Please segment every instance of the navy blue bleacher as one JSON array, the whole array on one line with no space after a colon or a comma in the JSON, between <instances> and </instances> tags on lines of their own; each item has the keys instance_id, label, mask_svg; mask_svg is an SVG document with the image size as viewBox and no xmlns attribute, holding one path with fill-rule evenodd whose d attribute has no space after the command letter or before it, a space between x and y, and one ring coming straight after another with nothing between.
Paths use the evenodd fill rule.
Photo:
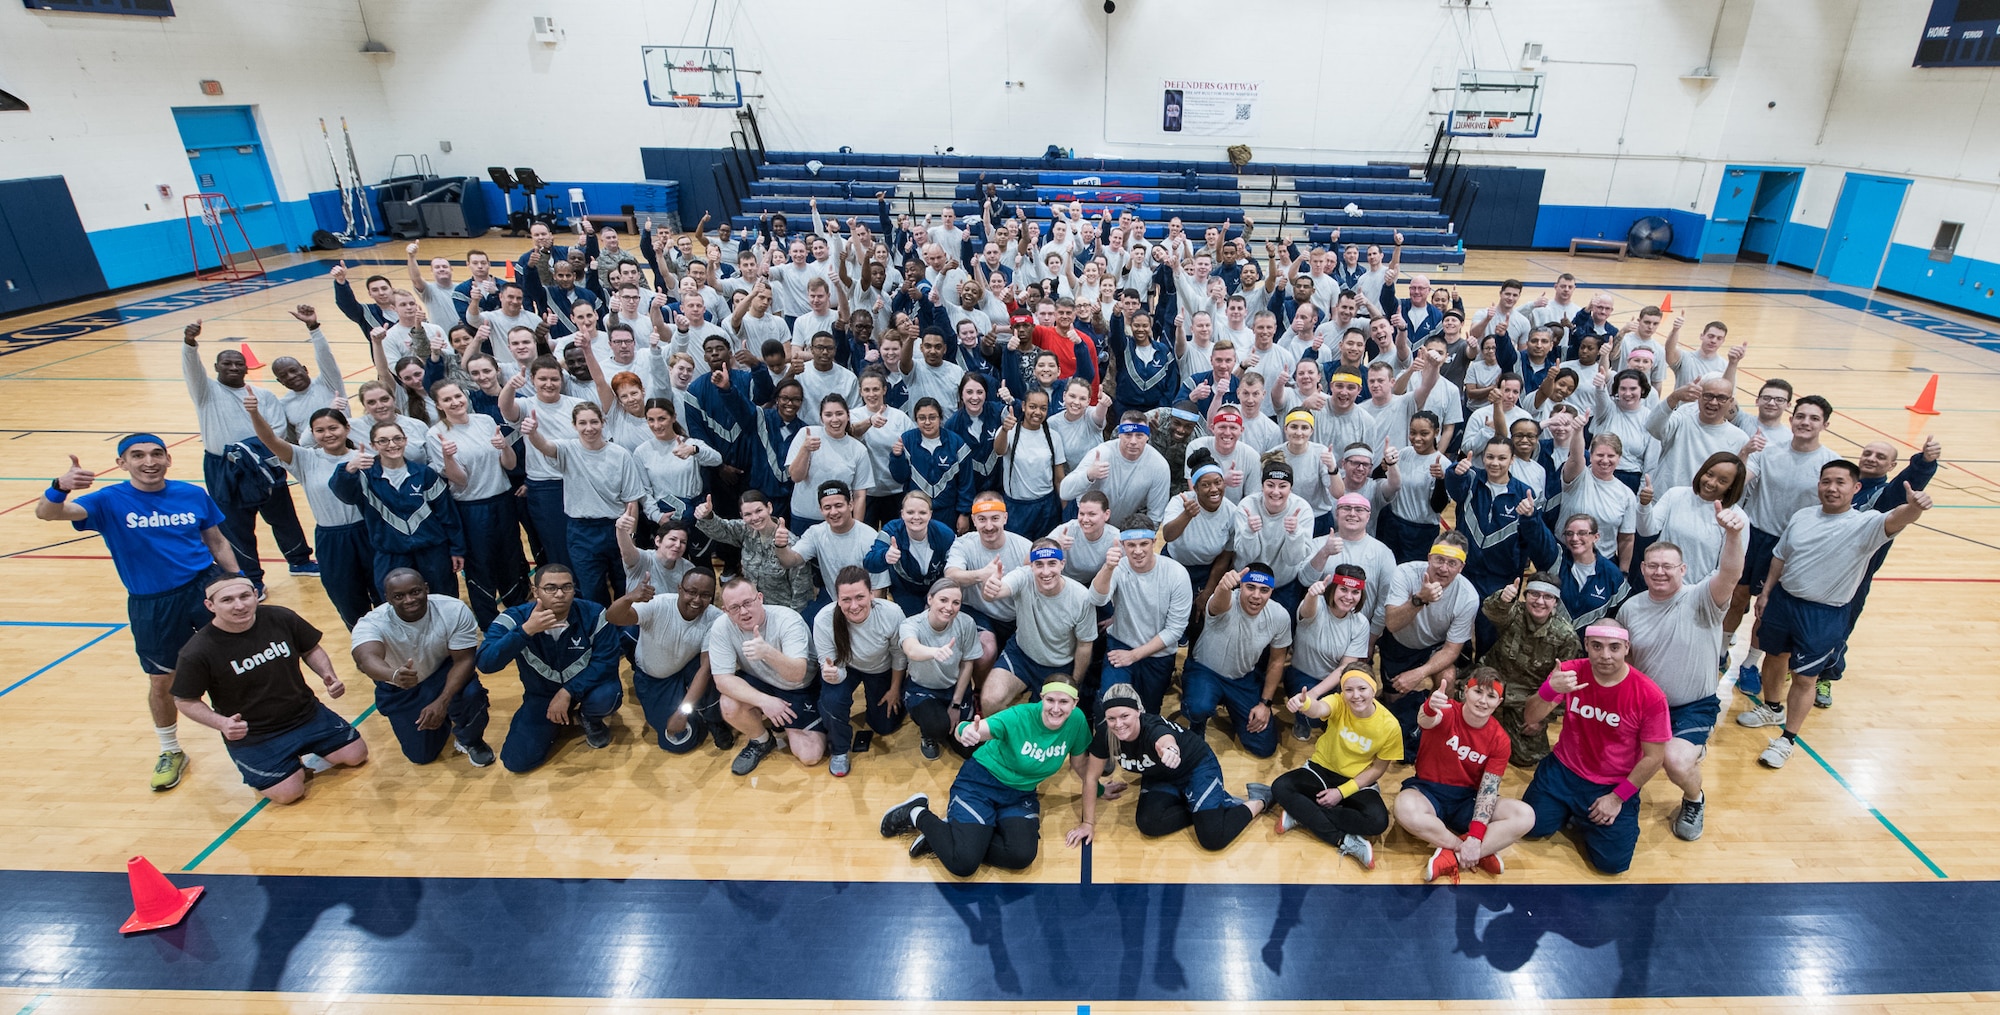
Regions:
<instances>
[{"instance_id":1,"label":"navy blue bleacher","mask_svg":"<svg viewBox=\"0 0 2000 1015\"><path fill-rule=\"evenodd\" d=\"M1293 240L1325 245L1339 229L1339 243L1388 246L1399 231L1404 235L1404 259L1414 264L1463 264L1463 248L1426 180L1411 178L1408 166L1253 163L1240 170L1226 162L1137 159L1047 159L1039 157L769 151L734 222L748 228L763 214L808 215L812 198L825 216L875 216L881 209L873 194L882 190L909 210L910 202L950 201L955 215L977 218L987 183L995 184L1000 197L1034 219L1050 220L1050 204L1081 203L1087 215L1132 213L1154 240L1165 236L1169 220L1177 217L1191 234L1232 222L1227 234L1237 236L1246 213L1257 221L1266 238L1281 229ZM1294 205L1279 205L1278 177L1291 177ZM920 178L930 170L930 180L903 182L906 175ZM814 160L822 164L816 174L805 167ZM1356 205L1358 216L1345 212L1348 204Z\"/></svg>"}]
</instances>

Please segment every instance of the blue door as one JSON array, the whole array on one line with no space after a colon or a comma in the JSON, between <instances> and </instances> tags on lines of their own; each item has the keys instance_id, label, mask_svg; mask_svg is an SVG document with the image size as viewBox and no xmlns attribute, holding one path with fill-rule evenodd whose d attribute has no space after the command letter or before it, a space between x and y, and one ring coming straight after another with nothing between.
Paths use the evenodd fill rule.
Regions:
<instances>
[{"instance_id":1,"label":"blue door","mask_svg":"<svg viewBox=\"0 0 2000 1015\"><path fill-rule=\"evenodd\" d=\"M276 192L250 107L174 108L174 115L199 192L224 194L235 211L252 248L287 247L288 239L278 205ZM243 241L225 220L224 227L231 250L240 255L249 251L235 250Z\"/></svg>"},{"instance_id":2,"label":"blue door","mask_svg":"<svg viewBox=\"0 0 2000 1015\"><path fill-rule=\"evenodd\" d=\"M1740 259L1769 263L1775 261L1800 187L1803 171L1783 171L1765 170L1762 175L1741 246Z\"/></svg>"},{"instance_id":3,"label":"blue door","mask_svg":"<svg viewBox=\"0 0 2000 1015\"><path fill-rule=\"evenodd\" d=\"M1865 288L1874 288L1910 181L1848 173L1831 222L1817 272L1835 283Z\"/></svg>"},{"instance_id":4,"label":"blue door","mask_svg":"<svg viewBox=\"0 0 2000 1015\"><path fill-rule=\"evenodd\" d=\"M1700 261L1733 261L1737 258L1762 174L1760 170L1733 167L1726 167L1709 223L1701 238Z\"/></svg>"}]
</instances>

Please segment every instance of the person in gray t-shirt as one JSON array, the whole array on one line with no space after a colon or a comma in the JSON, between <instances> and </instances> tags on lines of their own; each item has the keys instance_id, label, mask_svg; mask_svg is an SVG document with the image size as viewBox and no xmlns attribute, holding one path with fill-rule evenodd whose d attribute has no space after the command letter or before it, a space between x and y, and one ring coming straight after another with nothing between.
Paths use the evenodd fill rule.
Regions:
<instances>
[{"instance_id":1,"label":"person in gray t-shirt","mask_svg":"<svg viewBox=\"0 0 2000 1015\"><path fill-rule=\"evenodd\" d=\"M1226 704L1243 748L1255 757L1269 757L1276 751L1277 735L1272 713L1280 682L1289 660L1293 632L1290 613L1271 599L1277 583L1268 564L1256 562L1222 576L1206 604L1207 623L1184 668L1183 710L1199 735L1220 704ZM1261 682L1252 671L1258 656L1268 649L1269 657Z\"/></svg>"},{"instance_id":2,"label":"person in gray t-shirt","mask_svg":"<svg viewBox=\"0 0 2000 1015\"><path fill-rule=\"evenodd\" d=\"M1025 691L1038 697L1045 682L1060 681L1080 689L1092 652L1080 644L1097 640L1096 612L1089 590L1063 573L1065 553L1051 538L1031 544L1027 569L991 576L982 581L982 595L988 602L1011 600L1016 613L1016 632L1002 648L981 690L981 714L994 715Z\"/></svg>"},{"instance_id":3,"label":"person in gray t-shirt","mask_svg":"<svg viewBox=\"0 0 2000 1015\"><path fill-rule=\"evenodd\" d=\"M1720 709L1714 660L1722 648L1722 622L1744 566L1749 521L1742 511L1713 502L1715 522L1725 533L1717 570L1704 581L1686 584L1687 567L1679 546L1662 540L1649 546L1638 565L1647 592L1621 603L1615 619L1627 629L1630 647L1629 663L1652 678L1667 697L1673 739L1667 743L1665 768L1668 778L1684 792L1681 806L1670 827L1678 838L1692 841L1702 834L1705 797L1700 766Z\"/></svg>"},{"instance_id":4,"label":"person in gray t-shirt","mask_svg":"<svg viewBox=\"0 0 2000 1015\"><path fill-rule=\"evenodd\" d=\"M839 569L830 584L833 604L820 610L813 623L813 644L820 675L820 711L825 720L829 744L831 774L841 778L849 772L849 751L867 742L855 734L851 713L857 686L861 688L866 719L871 734L886 735L901 725L902 685L907 664L901 645L901 629L906 615L892 600L874 597L870 573L853 562Z\"/></svg>"},{"instance_id":5,"label":"person in gray t-shirt","mask_svg":"<svg viewBox=\"0 0 2000 1015\"><path fill-rule=\"evenodd\" d=\"M970 757L971 749L959 744L951 734L954 721L972 714L965 704L970 700L973 672L981 656L980 631L971 619L962 612L963 590L949 579L937 579L928 590L925 612L906 618L899 631L908 677L903 686L905 709L921 730L920 751L926 759L935 760L940 756L939 745L949 743L961 757Z\"/></svg>"}]
</instances>

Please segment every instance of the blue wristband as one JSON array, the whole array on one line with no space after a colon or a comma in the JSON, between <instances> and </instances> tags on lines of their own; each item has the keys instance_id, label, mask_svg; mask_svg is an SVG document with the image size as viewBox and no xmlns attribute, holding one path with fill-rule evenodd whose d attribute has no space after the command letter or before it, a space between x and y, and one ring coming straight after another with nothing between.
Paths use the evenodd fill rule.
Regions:
<instances>
[{"instance_id":1,"label":"blue wristband","mask_svg":"<svg viewBox=\"0 0 2000 1015\"><path fill-rule=\"evenodd\" d=\"M43 492L44 499L53 504L60 504L64 503L69 492L58 487L53 483Z\"/></svg>"}]
</instances>

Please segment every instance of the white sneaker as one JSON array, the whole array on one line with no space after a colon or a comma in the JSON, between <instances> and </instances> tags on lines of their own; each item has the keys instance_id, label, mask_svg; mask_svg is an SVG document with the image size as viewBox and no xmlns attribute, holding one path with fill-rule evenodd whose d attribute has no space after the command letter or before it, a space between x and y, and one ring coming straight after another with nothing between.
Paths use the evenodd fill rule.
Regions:
<instances>
[{"instance_id":1,"label":"white sneaker","mask_svg":"<svg viewBox=\"0 0 2000 1015\"><path fill-rule=\"evenodd\" d=\"M1739 713L1735 719L1738 724L1745 727L1754 728L1785 725L1785 714L1783 710L1772 708L1768 703L1760 703L1753 708Z\"/></svg>"},{"instance_id":2,"label":"white sneaker","mask_svg":"<svg viewBox=\"0 0 2000 1015\"><path fill-rule=\"evenodd\" d=\"M300 763L312 773L322 773L330 770L335 766L319 755L311 753L300 756Z\"/></svg>"},{"instance_id":3,"label":"white sneaker","mask_svg":"<svg viewBox=\"0 0 2000 1015\"><path fill-rule=\"evenodd\" d=\"M1778 769L1783 767L1795 749L1795 742L1781 735L1771 741L1758 758L1759 763L1771 769Z\"/></svg>"},{"instance_id":4,"label":"white sneaker","mask_svg":"<svg viewBox=\"0 0 2000 1015\"><path fill-rule=\"evenodd\" d=\"M1372 871L1375 867L1374 851L1371 843L1365 838L1348 833L1344 838L1339 848L1340 854L1354 857L1364 869Z\"/></svg>"},{"instance_id":5,"label":"white sneaker","mask_svg":"<svg viewBox=\"0 0 2000 1015\"><path fill-rule=\"evenodd\" d=\"M1279 815L1277 825L1277 830L1279 834L1283 834L1293 829L1297 823L1289 811L1284 811Z\"/></svg>"}]
</instances>

